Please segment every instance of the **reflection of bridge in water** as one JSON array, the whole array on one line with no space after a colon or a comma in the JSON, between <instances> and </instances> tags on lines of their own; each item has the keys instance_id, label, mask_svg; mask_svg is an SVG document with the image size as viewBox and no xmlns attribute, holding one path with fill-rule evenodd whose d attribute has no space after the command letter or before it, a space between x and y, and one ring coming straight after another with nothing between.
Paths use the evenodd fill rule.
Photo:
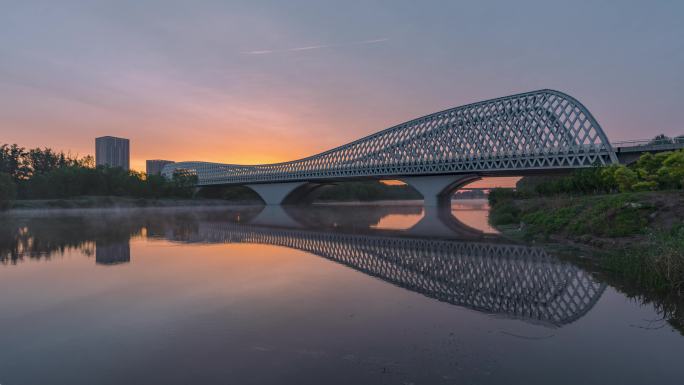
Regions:
<instances>
[{"instance_id":1,"label":"reflection of bridge in water","mask_svg":"<svg viewBox=\"0 0 684 385\"><path fill-rule=\"evenodd\" d=\"M441 301L479 311L551 326L560 326L573 322L588 312L602 295L606 285L593 280L590 274L570 263L561 261L549 255L541 248L516 245L486 243L375 235L238 224L220 221L203 222L191 233L167 235L167 239L184 242L221 243L253 243L286 247L314 254L407 289Z\"/></svg>"},{"instance_id":2,"label":"reflection of bridge in water","mask_svg":"<svg viewBox=\"0 0 684 385\"><path fill-rule=\"evenodd\" d=\"M411 224L409 228L401 229L377 229L373 232L401 236L459 239L472 239L497 238L489 234L485 233L481 230L466 225L453 215L450 206L426 206L414 205L387 206L379 205L315 205L306 207L290 206L264 206L255 216L247 220L248 223L262 226L273 227L320 229L351 231L364 231L378 224L381 219L392 214L418 217L416 222Z\"/></svg>"},{"instance_id":3,"label":"reflection of bridge in water","mask_svg":"<svg viewBox=\"0 0 684 385\"><path fill-rule=\"evenodd\" d=\"M0 234L0 264L15 264L27 257L33 259L48 259L70 249L83 251L85 255L94 256L97 264L118 265L136 261L129 245L131 237L138 236L190 243L252 243L292 248L322 257L404 288L444 302L506 317L558 327L572 322L588 313L606 288L588 273L574 265L549 255L541 248L507 244L500 238L478 236L472 231L465 231L462 224L452 236L436 238L431 234L422 236L414 227L450 219L415 206L311 206L304 209L289 208L285 211L266 210L259 207L236 207L228 209L153 211L138 210L109 216L107 221L102 221L100 215L28 217L19 221L7 232ZM416 217L422 214L421 220L413 227L406 230L373 229L385 216L397 214ZM285 221L280 215L288 215Z\"/></svg>"}]
</instances>

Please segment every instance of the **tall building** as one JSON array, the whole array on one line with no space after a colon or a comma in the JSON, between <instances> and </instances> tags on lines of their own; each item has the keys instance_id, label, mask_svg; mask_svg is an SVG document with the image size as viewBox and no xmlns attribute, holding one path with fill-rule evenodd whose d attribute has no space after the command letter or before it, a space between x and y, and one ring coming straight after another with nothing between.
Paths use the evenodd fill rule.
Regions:
<instances>
[{"instance_id":1,"label":"tall building","mask_svg":"<svg viewBox=\"0 0 684 385\"><path fill-rule=\"evenodd\" d=\"M147 175L159 175L165 165L175 163L174 161L166 160L147 160L146 163L146 171Z\"/></svg>"},{"instance_id":2,"label":"tall building","mask_svg":"<svg viewBox=\"0 0 684 385\"><path fill-rule=\"evenodd\" d=\"M128 139L109 136L105 136L96 138L96 165L106 165L112 167L119 167L126 170L130 169L129 163L130 151L130 145Z\"/></svg>"}]
</instances>

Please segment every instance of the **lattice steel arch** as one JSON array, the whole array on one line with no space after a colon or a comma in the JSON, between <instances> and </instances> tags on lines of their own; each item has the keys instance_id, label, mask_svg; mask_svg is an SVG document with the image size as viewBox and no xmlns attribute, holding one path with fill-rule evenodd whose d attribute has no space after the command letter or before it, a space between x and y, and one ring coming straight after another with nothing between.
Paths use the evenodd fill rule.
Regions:
<instances>
[{"instance_id":1,"label":"lattice steel arch","mask_svg":"<svg viewBox=\"0 0 684 385\"><path fill-rule=\"evenodd\" d=\"M274 164L242 165L201 162L181 162L165 166L162 173L169 178L178 170L198 175L198 185L258 183L325 180L359 177L375 177L478 173L487 174L533 170L581 168L599 164L618 163L615 152L601 127L585 106L572 97L561 92L547 89L498 98L449 109L408 121L331 150L302 159Z\"/></svg>"}]
</instances>

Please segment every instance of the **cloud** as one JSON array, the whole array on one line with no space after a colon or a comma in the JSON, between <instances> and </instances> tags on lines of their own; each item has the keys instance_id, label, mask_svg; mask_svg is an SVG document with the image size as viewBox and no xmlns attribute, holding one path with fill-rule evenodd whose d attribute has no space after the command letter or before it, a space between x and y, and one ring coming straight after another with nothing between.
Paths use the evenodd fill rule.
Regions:
<instances>
[{"instance_id":1,"label":"cloud","mask_svg":"<svg viewBox=\"0 0 684 385\"><path fill-rule=\"evenodd\" d=\"M318 45L298 47L293 48L270 50L258 50L243 52L243 54L254 55L259 55L277 53L295 52L328 48L344 47L347 46L360 45L375 44L385 42L391 40L388 38L379 38L377 39L366 40L347 43L338 44Z\"/></svg>"}]
</instances>

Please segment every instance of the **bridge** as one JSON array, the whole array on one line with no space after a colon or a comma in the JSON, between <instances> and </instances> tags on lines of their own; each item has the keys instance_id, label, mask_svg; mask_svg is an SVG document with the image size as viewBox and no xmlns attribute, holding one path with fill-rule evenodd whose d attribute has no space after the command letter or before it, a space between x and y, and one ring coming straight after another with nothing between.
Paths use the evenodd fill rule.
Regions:
<instances>
[{"instance_id":1,"label":"bridge","mask_svg":"<svg viewBox=\"0 0 684 385\"><path fill-rule=\"evenodd\" d=\"M300 250L329 260L403 288L446 303L502 317L554 327L559 327L573 322L589 312L604 292L606 285L595 280L590 274L571 263L562 261L548 254L540 247L455 240L438 240L430 238L392 235L381 232L372 232L364 234L235 223L218 220L198 222L192 231L176 231L170 228L164 238L173 241L185 243L249 243L280 246Z\"/></svg>"},{"instance_id":2,"label":"bridge","mask_svg":"<svg viewBox=\"0 0 684 385\"><path fill-rule=\"evenodd\" d=\"M627 145L618 149L612 145L600 125L584 105L572 97L561 92L547 89L498 98L453 108L418 118L389 128L339 147L302 159L274 164L242 165L201 162L181 162L164 166L162 174L169 178L178 172L197 176L197 186L226 185L244 185L256 191L266 204L283 204L296 203L313 190L327 184L354 179L397 179L411 185L424 197L425 205L432 206L446 203L453 192L463 185L486 176L522 175L557 172L608 164L633 161L644 151L654 152L684 147L684 141L663 148L649 144Z\"/></svg>"}]
</instances>

